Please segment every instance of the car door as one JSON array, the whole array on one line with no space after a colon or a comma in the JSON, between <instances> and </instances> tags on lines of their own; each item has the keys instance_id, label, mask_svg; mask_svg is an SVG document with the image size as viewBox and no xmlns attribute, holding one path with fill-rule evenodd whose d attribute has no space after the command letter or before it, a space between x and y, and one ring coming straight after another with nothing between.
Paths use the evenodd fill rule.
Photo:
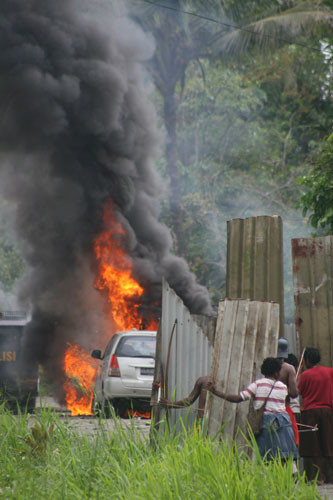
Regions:
<instances>
[{"instance_id":1,"label":"car door","mask_svg":"<svg viewBox=\"0 0 333 500\"><path fill-rule=\"evenodd\" d=\"M96 378L94 387L95 399L100 402L102 402L104 398L104 381L108 374L108 371L110 359L110 355L115 345L119 339L119 335L115 334L108 343L102 358L103 362L100 367L98 376Z\"/></svg>"}]
</instances>

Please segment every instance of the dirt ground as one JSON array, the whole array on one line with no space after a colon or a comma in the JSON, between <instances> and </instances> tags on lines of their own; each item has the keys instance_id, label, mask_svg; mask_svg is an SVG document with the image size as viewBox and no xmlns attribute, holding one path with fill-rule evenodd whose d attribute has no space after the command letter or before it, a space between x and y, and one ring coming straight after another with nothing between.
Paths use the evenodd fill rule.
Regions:
<instances>
[{"instance_id":1,"label":"dirt ground","mask_svg":"<svg viewBox=\"0 0 333 500\"><path fill-rule=\"evenodd\" d=\"M63 419L68 425L71 428L82 434L88 434L96 432L98 429L100 424L98 419L93 416L78 416L72 417L66 409L59 406L55 400L49 397L42 400L38 399L36 406L36 412L39 409L41 404L47 408L54 408L59 414L61 419ZM133 419L135 428L148 438L150 427L150 420L138 418ZM324 485L318 486L318 492L323 500L333 500L333 484ZM103 429L112 431L115 425L113 419L103 419ZM122 419L121 423L125 428L132 424L128 419Z\"/></svg>"},{"instance_id":2,"label":"dirt ground","mask_svg":"<svg viewBox=\"0 0 333 500\"><path fill-rule=\"evenodd\" d=\"M68 428L72 429L83 435L87 435L95 433L100 427L101 422L98 418L91 416L92 417L79 416L69 417L68 415L64 415L60 417L68 424ZM142 433L147 439L149 435L150 425L150 420L146 419L134 418L133 421L135 429ZM114 427L114 420L110 418L102 419L103 431L112 431ZM121 419L121 424L124 428L128 427L132 425L129 419Z\"/></svg>"},{"instance_id":3,"label":"dirt ground","mask_svg":"<svg viewBox=\"0 0 333 500\"><path fill-rule=\"evenodd\" d=\"M100 420L94 416L71 416L69 412L64 408L58 405L58 403L52 398L48 397L42 399L38 398L36 402L36 411L37 413L41 405L46 408L52 408L56 410L62 420L71 428L81 434L87 434L96 432L100 426ZM134 418L133 420L135 429L143 433L144 436L149 436L150 425L151 421L148 419ZM110 418L102 419L103 429L108 431L113 429L115 424L114 420ZM128 428L131 424L130 419L121 419L121 425Z\"/></svg>"}]
</instances>

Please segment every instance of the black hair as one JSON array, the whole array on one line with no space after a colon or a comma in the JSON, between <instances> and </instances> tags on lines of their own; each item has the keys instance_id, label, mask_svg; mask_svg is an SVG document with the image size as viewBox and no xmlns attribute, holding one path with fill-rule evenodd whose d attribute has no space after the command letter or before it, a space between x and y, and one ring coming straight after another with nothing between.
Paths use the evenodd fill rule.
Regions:
<instances>
[{"instance_id":1,"label":"black hair","mask_svg":"<svg viewBox=\"0 0 333 500\"><path fill-rule=\"evenodd\" d=\"M267 357L269 358L265 358L261 366L261 372L264 376L268 377L273 375L281 370L282 363L280 359L271 357Z\"/></svg>"},{"instance_id":2,"label":"black hair","mask_svg":"<svg viewBox=\"0 0 333 500\"><path fill-rule=\"evenodd\" d=\"M295 354L290 353L289 355L288 353L288 358L286 359L287 363L291 364L296 370L298 366L298 360Z\"/></svg>"},{"instance_id":3,"label":"black hair","mask_svg":"<svg viewBox=\"0 0 333 500\"><path fill-rule=\"evenodd\" d=\"M310 361L309 362L310 364L314 366L320 362L321 358L319 350L315 348L308 347L305 349L304 356L304 360Z\"/></svg>"}]
</instances>

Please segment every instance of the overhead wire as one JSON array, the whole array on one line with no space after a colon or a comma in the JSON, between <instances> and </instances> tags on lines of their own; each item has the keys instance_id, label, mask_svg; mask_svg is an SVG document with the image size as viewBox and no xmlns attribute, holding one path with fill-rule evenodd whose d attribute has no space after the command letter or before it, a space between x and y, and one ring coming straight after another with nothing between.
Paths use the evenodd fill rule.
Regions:
<instances>
[{"instance_id":1,"label":"overhead wire","mask_svg":"<svg viewBox=\"0 0 333 500\"><path fill-rule=\"evenodd\" d=\"M312 51L322 52L321 48L312 47L297 41L291 40L278 36L271 35L267 34L258 33L248 28L236 25L222 21L218 19L194 12L181 9L168 5L157 3L152 0L135 0L142 3L149 4L156 7L181 13L192 16L224 26L230 28L249 33L253 35L262 37L267 38L273 38L276 40L293 45L297 45Z\"/></svg>"}]
</instances>

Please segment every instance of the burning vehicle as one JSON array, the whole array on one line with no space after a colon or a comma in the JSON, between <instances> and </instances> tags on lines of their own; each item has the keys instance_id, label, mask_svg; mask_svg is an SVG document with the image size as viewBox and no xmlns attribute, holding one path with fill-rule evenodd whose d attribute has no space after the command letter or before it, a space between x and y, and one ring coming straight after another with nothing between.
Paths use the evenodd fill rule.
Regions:
<instances>
[{"instance_id":1,"label":"burning vehicle","mask_svg":"<svg viewBox=\"0 0 333 500\"><path fill-rule=\"evenodd\" d=\"M95 382L94 396L92 406L94 413L101 411L108 417L110 403L113 407L117 414L122 417L138 412L150 415L150 402L155 363L156 332L148 331L138 331L116 332L107 345L103 357L100 350L95 350L91 353L93 358L102 360L103 364Z\"/></svg>"},{"instance_id":2,"label":"burning vehicle","mask_svg":"<svg viewBox=\"0 0 333 500\"><path fill-rule=\"evenodd\" d=\"M197 283L185 260L174 254L172 233L160 220L161 209L159 198L165 187L155 167L159 157L164 135L160 132L145 64L153 55L154 43L128 15L125 2L118 1L116 7L86 2L84 8L75 0L33 0L2 0L0 20L0 105L6 112L6 118L0 121L0 192L13 208L13 226L26 267L25 275L18 285L19 301L31 311L31 320L26 329L24 356L31 365L40 364L51 382L53 397L75 415L91 413L93 390L100 362L89 355L96 345L106 345L114 333L133 329L155 331L160 317L162 281L164 276L192 313L208 313L211 309L208 291Z\"/></svg>"},{"instance_id":3,"label":"burning vehicle","mask_svg":"<svg viewBox=\"0 0 333 500\"><path fill-rule=\"evenodd\" d=\"M32 411L35 407L35 402L38 391L38 364L29 364L27 367L21 358L23 337L25 327L28 322L28 319L25 313L2 312L0 315L0 402L6 401L7 405L15 411L19 408L23 411Z\"/></svg>"},{"instance_id":4,"label":"burning vehicle","mask_svg":"<svg viewBox=\"0 0 333 500\"><path fill-rule=\"evenodd\" d=\"M107 344L103 356L101 350L93 350L92 359L80 345L72 342L66 350L64 360L64 369L66 380L64 385L66 405L73 415L90 415L100 410L108 414L109 402L121 417L138 412L150 417L150 399L153 379L156 338L158 305L154 303L145 307L142 301L145 290L135 278L133 274L132 261L121 245L124 232L122 225L115 218L113 205L110 200L104 211L104 221L106 228L95 240L94 247L97 264L97 276L94 287L105 295L107 304L104 315L109 320L108 324L114 324L119 331L112 336L112 331L106 330L104 337ZM103 361L102 367L98 360Z\"/></svg>"}]
</instances>

